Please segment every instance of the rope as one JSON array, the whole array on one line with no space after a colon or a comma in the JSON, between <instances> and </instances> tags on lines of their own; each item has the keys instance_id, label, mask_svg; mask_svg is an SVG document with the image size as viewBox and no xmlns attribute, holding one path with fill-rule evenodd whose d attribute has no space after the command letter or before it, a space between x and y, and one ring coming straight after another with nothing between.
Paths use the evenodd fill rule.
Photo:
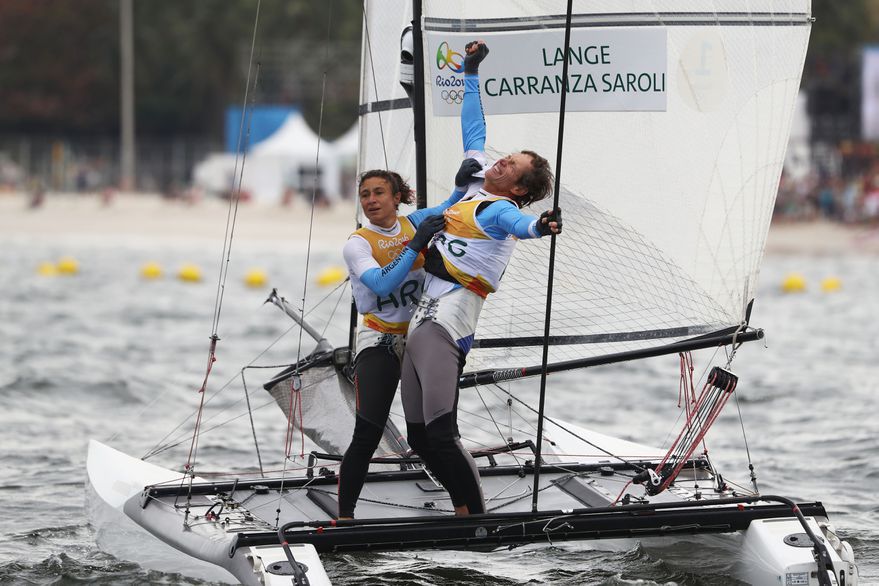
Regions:
<instances>
[{"instance_id":1,"label":"rope","mask_svg":"<svg viewBox=\"0 0 879 586\"><path fill-rule=\"evenodd\" d=\"M694 365L691 352L679 353L681 373L679 389L678 408L682 407L681 402L683 396L683 405L687 422L691 419L693 408L697 402L697 398L695 392L695 384L693 379ZM703 448L705 455L708 452L706 444L703 439Z\"/></svg>"},{"instance_id":2,"label":"rope","mask_svg":"<svg viewBox=\"0 0 879 586\"><path fill-rule=\"evenodd\" d=\"M301 446L300 457L304 457L305 442L303 426L302 411L301 380L298 374L294 374L291 379L291 386L290 399L287 414L287 432L285 440L285 462L288 460L292 452L292 448L295 425L298 416L300 435L301 433Z\"/></svg>"},{"instance_id":3,"label":"rope","mask_svg":"<svg viewBox=\"0 0 879 586\"><path fill-rule=\"evenodd\" d=\"M666 489L674 480L694 451L699 442L703 441L706 434L717 418L736 386L737 380L733 377L727 379L719 370L715 368L704 386L692 411L688 415L681 431L666 455L655 469L655 474L660 475L668 464L672 470L661 476L663 480L658 490L660 492Z\"/></svg>"}]
</instances>

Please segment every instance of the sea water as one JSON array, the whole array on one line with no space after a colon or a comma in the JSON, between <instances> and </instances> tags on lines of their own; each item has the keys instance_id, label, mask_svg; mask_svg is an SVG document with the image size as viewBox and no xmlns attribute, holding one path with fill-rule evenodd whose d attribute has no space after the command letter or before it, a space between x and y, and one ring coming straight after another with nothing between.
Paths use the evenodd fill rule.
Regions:
<instances>
[{"instance_id":1,"label":"sea water","mask_svg":"<svg viewBox=\"0 0 879 586\"><path fill-rule=\"evenodd\" d=\"M243 416L243 385L254 391L272 374L313 347L278 309L262 303L274 285L296 306L304 305L310 320L336 344L346 344L349 292L313 284L317 270L342 263L339 250L325 248L306 255L276 247L236 247L228 266L218 245L196 241L159 245L142 241L108 242L80 240L47 244L10 240L0 248L0 503L0 583L200 584L206 581L181 574L187 559L166 560L149 537L89 515L85 486L85 458L88 439L95 438L139 457L158 444L177 444L149 460L176 469L186 463L212 333L220 338L207 388L204 428L217 428L199 442L199 470L252 470L256 451L248 418ZM879 423L879 370L876 366L879 313L879 257L814 258L789 256L766 258L751 323L766 330L766 340L741 347L732 367L740 377L738 406L731 401L709 435L709 452L726 477L747 486L749 460L755 465L761 491L823 502L842 537L853 545L863 584L879 584ZM601 551L582 544L540 545L487 554L447 552L326 555L327 572L338 584L730 584L727 561L711 543L693 541L660 550ZM548 383L547 410L579 425L650 444L665 443L677 420L678 362L674 356L553 376ZM252 405L263 461L278 462L283 449L286 428L280 412L267 396ZM36 274L38 264L66 254L78 259L77 275L48 277ZM807 278L806 292L782 294L779 283L794 270ZM184 262L197 264L205 276L201 283L180 282L173 274ZM243 285L244 272L258 266L269 276L269 287L253 289ZM164 278L143 280L138 269L149 260L165 268ZM726 361L724 355L697 354L697 370ZM477 408L480 399L467 390L461 398L462 413ZM842 289L823 293L819 283L826 277L840 278ZM220 268L229 267L224 287L217 287ZM462 433L467 434L468 417L462 415Z\"/></svg>"}]
</instances>

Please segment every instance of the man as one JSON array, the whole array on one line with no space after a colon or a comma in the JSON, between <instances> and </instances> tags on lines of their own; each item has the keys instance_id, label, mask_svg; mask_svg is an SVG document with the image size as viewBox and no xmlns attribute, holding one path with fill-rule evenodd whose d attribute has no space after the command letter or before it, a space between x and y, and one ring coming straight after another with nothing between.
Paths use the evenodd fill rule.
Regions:
<instances>
[{"instance_id":1,"label":"man","mask_svg":"<svg viewBox=\"0 0 879 586\"><path fill-rule=\"evenodd\" d=\"M449 493L457 515L485 513L485 506L475 462L461 444L456 419L459 377L473 340L480 311L486 297L496 290L518 239L535 238L562 231L561 210L546 211L538 218L521 213L520 208L547 197L552 191L552 174L547 161L532 151L515 152L490 165L484 151L486 133L479 92L478 66L488 53L488 48L481 40L467 44L465 60L465 91L462 108L462 129L466 157L473 157L484 165L484 181L470 183L466 196L445 211L445 226L429 249L424 267L427 273L424 294L410 324L408 346L402 362L402 393L409 443L431 466L433 472Z\"/></svg>"}]
</instances>

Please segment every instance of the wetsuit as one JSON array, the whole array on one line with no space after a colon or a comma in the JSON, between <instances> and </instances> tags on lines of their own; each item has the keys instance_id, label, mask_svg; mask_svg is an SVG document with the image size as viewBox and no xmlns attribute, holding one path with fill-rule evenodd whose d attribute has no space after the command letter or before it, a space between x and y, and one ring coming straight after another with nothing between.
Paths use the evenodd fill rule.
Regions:
<instances>
[{"instance_id":1,"label":"wetsuit","mask_svg":"<svg viewBox=\"0 0 879 586\"><path fill-rule=\"evenodd\" d=\"M409 444L420 454L424 452L439 458L440 464L431 468L449 493L454 507L466 505L471 515L486 512L476 464L461 444L457 424L458 379L473 340L480 311L487 295L496 290L518 239L539 237L536 218L521 213L511 198L488 193L482 188L483 180L468 186L467 195L444 212L446 220L445 229L437 235L427 254L425 290L410 324L407 346L402 365L402 397L409 435ZM465 76L465 91L462 109L462 130L466 157L476 158L487 167L491 166L484 152L485 123L479 96L478 74Z\"/></svg>"},{"instance_id":2,"label":"wetsuit","mask_svg":"<svg viewBox=\"0 0 879 586\"><path fill-rule=\"evenodd\" d=\"M339 473L339 517L353 517L354 509L368 471L369 461L379 444L400 377L400 363L409 321L423 290L423 255L407 246L421 221L428 216L440 213L463 197L464 191L455 191L446 201L436 207L419 210L407 216L400 216L394 226L388 229L367 225L354 232L346 243L343 252L349 271L356 307L363 317L357 331L355 365L356 418L352 440L344 456Z\"/></svg>"}]
</instances>

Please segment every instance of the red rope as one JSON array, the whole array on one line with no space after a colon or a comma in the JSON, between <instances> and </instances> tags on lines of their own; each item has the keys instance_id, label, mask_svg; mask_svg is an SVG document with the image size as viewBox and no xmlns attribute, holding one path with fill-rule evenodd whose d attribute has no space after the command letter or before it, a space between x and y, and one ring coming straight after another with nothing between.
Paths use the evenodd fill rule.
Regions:
<instances>
[{"instance_id":1,"label":"red rope","mask_svg":"<svg viewBox=\"0 0 879 586\"><path fill-rule=\"evenodd\" d=\"M205 376L203 382L198 392L201 396L197 414L193 436L186 464L184 466L185 471L190 471L193 461L194 455L197 449L197 441L203 413L205 394L208 381L213 365L216 361L216 356L215 354L217 342L219 339L215 334L211 338L208 361Z\"/></svg>"},{"instance_id":2,"label":"red rope","mask_svg":"<svg viewBox=\"0 0 879 586\"><path fill-rule=\"evenodd\" d=\"M629 480L624 486L623 488L616 498L610 505L611 506L615 506L620 500L623 496L625 492L632 483L632 480Z\"/></svg>"},{"instance_id":3,"label":"red rope","mask_svg":"<svg viewBox=\"0 0 879 586\"><path fill-rule=\"evenodd\" d=\"M294 375L291 382L290 400L287 415L287 430L285 440L285 457L289 458L291 454L293 445L293 435L298 412L299 425L301 442L300 457L304 457L304 446L305 442L302 409L302 399L300 390L301 386L298 382L298 375Z\"/></svg>"},{"instance_id":4,"label":"red rope","mask_svg":"<svg viewBox=\"0 0 879 586\"><path fill-rule=\"evenodd\" d=\"M301 449L300 450L300 458L304 457L304 447L305 442L304 429L304 421L302 413L302 396L301 392L297 392L297 400L299 415L300 442Z\"/></svg>"},{"instance_id":5,"label":"red rope","mask_svg":"<svg viewBox=\"0 0 879 586\"><path fill-rule=\"evenodd\" d=\"M707 454L704 442L705 435L719 415L735 388L736 384L735 380L730 380L724 388L714 387L718 377L717 372L713 371L695 402L692 410L687 410L686 420L681 430L655 471L659 475L674 454L680 455L676 460L673 470L666 478L660 487L659 492L664 491L674 480L701 441ZM682 450L682 441L692 431L695 435L688 438L689 444ZM682 356L682 385L686 384L684 380L684 368L685 360ZM704 421L698 422L698 415L706 410ZM685 404L689 404L689 400L685 400ZM719 391L720 397L716 396Z\"/></svg>"},{"instance_id":6,"label":"red rope","mask_svg":"<svg viewBox=\"0 0 879 586\"><path fill-rule=\"evenodd\" d=\"M287 424L285 440L285 457L289 457L291 449L293 428L294 398L295 393L293 390L293 383L291 383L290 397L287 414Z\"/></svg>"}]
</instances>

